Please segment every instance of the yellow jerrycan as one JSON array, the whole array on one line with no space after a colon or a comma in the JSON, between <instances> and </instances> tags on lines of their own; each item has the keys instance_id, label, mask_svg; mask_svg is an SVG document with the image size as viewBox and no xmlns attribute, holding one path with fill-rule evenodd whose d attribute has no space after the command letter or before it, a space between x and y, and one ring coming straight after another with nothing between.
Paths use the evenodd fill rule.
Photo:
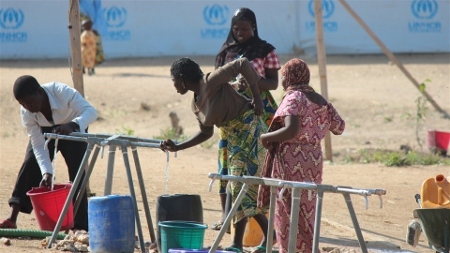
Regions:
<instances>
[{"instance_id":1,"label":"yellow jerrycan","mask_svg":"<svg viewBox=\"0 0 450 253\"><path fill-rule=\"evenodd\" d=\"M254 247L260 245L263 239L264 235L264 234L256 220L252 217L249 217L246 225L243 240L243 246L248 247ZM232 237L233 237L235 233L235 229L233 225L231 227L231 233ZM267 217L270 215L268 214L265 216Z\"/></svg>"},{"instance_id":2,"label":"yellow jerrycan","mask_svg":"<svg viewBox=\"0 0 450 253\"><path fill-rule=\"evenodd\" d=\"M423 183L421 190L421 204L422 208L450 208L450 177L448 178L441 174L438 174L436 177L427 179Z\"/></svg>"}]
</instances>

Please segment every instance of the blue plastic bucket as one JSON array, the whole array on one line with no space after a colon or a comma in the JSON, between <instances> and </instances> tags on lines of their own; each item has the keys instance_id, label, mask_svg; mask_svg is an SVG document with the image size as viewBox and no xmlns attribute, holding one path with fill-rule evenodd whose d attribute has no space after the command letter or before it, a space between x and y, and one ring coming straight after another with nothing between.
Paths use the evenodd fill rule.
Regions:
<instances>
[{"instance_id":1,"label":"blue plastic bucket","mask_svg":"<svg viewBox=\"0 0 450 253\"><path fill-rule=\"evenodd\" d=\"M109 196L91 197L88 204L89 245L90 243L91 252L96 253L133 253L135 246L135 219L134 204L131 196L107 195Z\"/></svg>"},{"instance_id":2,"label":"blue plastic bucket","mask_svg":"<svg viewBox=\"0 0 450 253\"><path fill-rule=\"evenodd\" d=\"M204 236L207 225L188 221L164 221L158 223L160 229L161 235L161 253L168 253L169 249L177 248L192 249L202 249L203 247Z\"/></svg>"}]
</instances>

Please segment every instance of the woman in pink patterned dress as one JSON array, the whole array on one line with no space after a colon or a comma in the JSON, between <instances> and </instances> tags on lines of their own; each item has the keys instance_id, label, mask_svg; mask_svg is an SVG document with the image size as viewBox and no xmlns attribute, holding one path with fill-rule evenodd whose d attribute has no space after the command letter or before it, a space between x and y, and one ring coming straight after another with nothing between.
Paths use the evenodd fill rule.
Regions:
<instances>
[{"instance_id":1,"label":"woman in pink patterned dress","mask_svg":"<svg viewBox=\"0 0 450 253\"><path fill-rule=\"evenodd\" d=\"M287 62L281 70L282 85L285 91L285 95L276 112L268 133L261 135L262 143L268 150L262 176L291 181L322 183L323 158L321 147L321 142L328 130L337 135L341 135L345 127L345 123L331 103L317 93L309 86L310 76L309 68L303 60L295 58ZM304 189L301 193L296 252L312 252L316 203L316 192L312 193L312 198L308 198L308 191ZM291 214L291 190L286 189L281 200L277 198L275 214L275 232L281 253L288 252L289 225ZM268 204L270 191L269 187L259 187L258 206L264 206Z\"/></svg>"}]
</instances>

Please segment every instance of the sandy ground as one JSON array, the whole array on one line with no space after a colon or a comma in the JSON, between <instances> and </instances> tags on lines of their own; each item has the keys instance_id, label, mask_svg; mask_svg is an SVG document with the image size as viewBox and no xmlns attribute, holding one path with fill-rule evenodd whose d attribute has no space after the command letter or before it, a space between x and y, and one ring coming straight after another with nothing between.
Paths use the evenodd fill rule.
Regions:
<instances>
[{"instance_id":1,"label":"sandy ground","mask_svg":"<svg viewBox=\"0 0 450 253\"><path fill-rule=\"evenodd\" d=\"M382 199L384 208L380 209L380 199L376 196L368 196L368 209L362 196L352 195L352 202L367 246L371 252L396 251L433 252L428 246L427 238L422 235L418 247L412 247L405 243L406 228L417 205L413 196L419 192L423 181L438 174L450 175L450 168L445 166L414 166L397 168L387 167L381 164L354 164L346 162L346 158L365 148L374 148L398 150L401 145L408 145L417 151L421 151L415 136L417 131L424 151L427 151L427 130L450 131L450 121L443 118L429 102L427 118L416 127L416 99L421 95L404 74L383 55L366 55L362 56L328 56L327 61L328 96L346 122L346 129L344 135L331 137L333 162L325 162L323 184L349 186L355 188L383 188L388 192ZM113 134L134 131L134 135L145 138L156 138L170 126L169 113L175 111L179 116L186 135L191 136L198 130L196 120L190 109L191 94L183 96L177 94L170 79L169 71L170 65L177 57L109 60L96 68L97 75L84 77L85 96L99 111L100 118L90 126L90 133L102 133ZM210 180L206 175L217 172L217 133L213 138L204 144L170 156L168 174L166 170L166 155L158 149L138 148L153 223L156 224L156 199L163 194L199 194L202 200L204 223L210 225L219 219L221 214L216 187L209 191ZM41 83L56 81L72 84L70 67L67 60L51 60L29 61L0 61L1 136L0 171L0 217L5 218L9 212L7 201L10 196L15 178L24 156L27 140L26 133L20 123L19 106L12 96L12 84L18 76L26 74L35 76ZM446 54L398 55L400 61L419 83L429 79L426 90L443 111L450 113L450 55ZM320 234L320 247L335 247L347 252L360 251L358 243L345 201L341 194L326 193L324 198ZM48 250L40 248L40 240L12 238L10 246L0 245L0 252L60 252L54 249ZM91 190L98 195L103 195L107 163L107 151L104 156L97 159L90 181ZM113 194L129 194L123 158L119 151L116 155L113 188ZM133 178L145 241L150 240L148 228L132 159ZM312 57L303 57L310 66L312 76L311 85L320 92L317 60ZM19 228L38 229L34 213L28 215L20 214L18 222ZM67 182L63 158L58 154L55 168L58 182ZM212 70L213 57L195 57L205 72ZM207 229L204 242L204 246L210 246L219 232ZM230 244L230 235L226 234L220 243L224 248ZM281 85L272 95L279 101L282 95ZM284 55L279 58L283 64L295 55Z\"/></svg>"}]
</instances>

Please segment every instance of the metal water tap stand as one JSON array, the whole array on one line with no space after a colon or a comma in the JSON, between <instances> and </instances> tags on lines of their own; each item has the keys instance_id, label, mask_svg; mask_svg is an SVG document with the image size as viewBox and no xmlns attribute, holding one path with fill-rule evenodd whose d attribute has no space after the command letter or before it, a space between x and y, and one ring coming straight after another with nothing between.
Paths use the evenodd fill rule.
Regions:
<instances>
[{"instance_id":1,"label":"metal water tap stand","mask_svg":"<svg viewBox=\"0 0 450 253\"><path fill-rule=\"evenodd\" d=\"M357 189L346 186L336 186L303 182L287 181L269 178L265 178L245 176L241 177L237 176L231 176L211 173L207 176L212 179L210 183L210 192L214 181L215 180L237 181L243 183L242 188L237 197L216 239L208 252L212 253L216 251L221 240L226 231L226 229L230 224L232 218L235 214L250 185L254 184L270 186L271 192L270 196L269 217L267 236L266 252L271 253L273 244L273 230L276 193L278 187L284 188L280 192L280 198L286 188L292 188L292 201L289 240L288 252L292 253L296 252L296 246L298 227L298 216L300 205L300 198L301 190L316 191L317 193L315 221L314 227L313 246L312 252L317 253L319 251L320 226L322 211L322 205L324 192L339 193L343 195L347 205L349 212L358 240L361 249L363 253L368 253L367 248L359 226L351 200L350 194L355 194L364 196L366 203L366 210L368 206L367 196L376 195L380 196L380 208L382 208L382 195L386 194L385 189Z\"/></svg>"},{"instance_id":2,"label":"metal water tap stand","mask_svg":"<svg viewBox=\"0 0 450 253\"><path fill-rule=\"evenodd\" d=\"M88 145L79 169L72 186L70 190L62 211L56 224L47 248L50 248L55 241L62 225L63 220L67 214L70 203L83 176L85 175L81 184L79 195L77 196L73 212L75 216L81 201L79 197L84 194L88 180L91 174L101 148L103 153L104 146L109 146L108 163L105 184L104 195L110 195L112 188L112 179L114 167L114 158L116 147L119 146L122 152L127 175L129 190L134 203L135 216L135 220L138 232L141 251L145 253L145 246L136 198L130 166L127 147L131 147L141 192L146 217L150 235L152 242L156 242L156 237L154 231L142 173L139 158L137 151L137 147L159 148L161 140L140 138L133 136L102 134L97 134L79 133L75 132L70 135L61 135L50 133L43 134L47 139L47 143L52 139L59 140L57 139L73 141L86 142ZM89 158L94 148L95 147L94 153L89 163Z\"/></svg>"}]
</instances>

